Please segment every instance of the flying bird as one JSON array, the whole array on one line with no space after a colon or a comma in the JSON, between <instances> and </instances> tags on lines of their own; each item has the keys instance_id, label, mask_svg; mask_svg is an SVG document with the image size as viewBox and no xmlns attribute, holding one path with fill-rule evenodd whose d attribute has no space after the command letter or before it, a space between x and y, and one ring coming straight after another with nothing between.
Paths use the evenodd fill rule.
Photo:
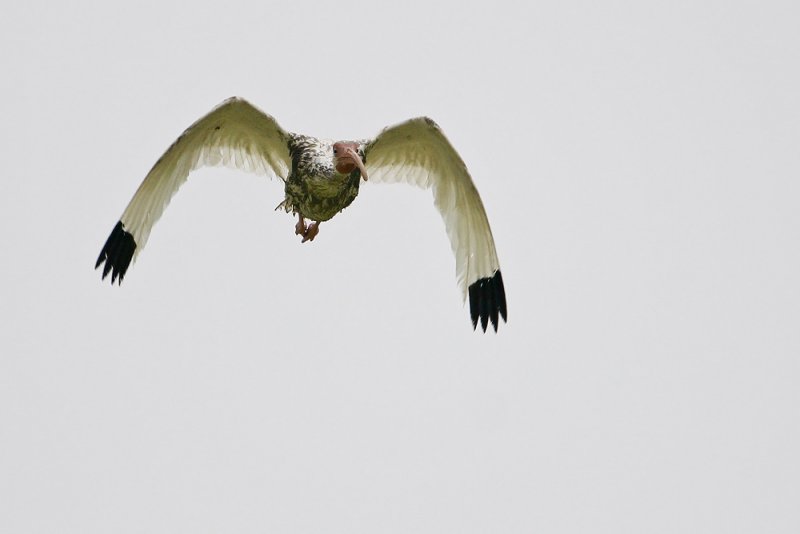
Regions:
<instances>
[{"instance_id":1,"label":"flying bird","mask_svg":"<svg viewBox=\"0 0 800 534\"><path fill-rule=\"evenodd\" d=\"M97 260L95 269L104 263L102 279L111 273L111 283L121 283L131 263L145 246L153 226L191 171L203 166L225 166L280 178L284 183L285 199L276 207L298 217L294 232L305 242L311 242L317 237L321 223L329 220L351 204L358 194L361 180L379 183L404 182L432 190L435 205L442 216L456 261L457 280L464 299L468 297L473 330L480 323L484 333L490 321L496 332L500 316L505 321L507 317L505 290L489 222L479 195L463 161L434 121L426 117L415 118L384 129L372 140L332 141L286 131L271 117L240 97L228 99L186 129L153 166L114 227Z\"/></svg>"}]
</instances>

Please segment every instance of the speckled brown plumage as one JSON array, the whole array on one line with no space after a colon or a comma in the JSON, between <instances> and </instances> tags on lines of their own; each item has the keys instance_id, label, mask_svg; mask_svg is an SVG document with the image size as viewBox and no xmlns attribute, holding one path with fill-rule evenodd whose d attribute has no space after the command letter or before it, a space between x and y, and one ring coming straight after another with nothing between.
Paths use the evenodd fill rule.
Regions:
<instances>
[{"instance_id":1,"label":"speckled brown plumage","mask_svg":"<svg viewBox=\"0 0 800 534\"><path fill-rule=\"evenodd\" d=\"M340 174L334 169L333 160L332 143L308 136L297 134L290 134L289 144L292 166L290 173L285 182L285 199L280 206L288 212L295 213L313 221L327 221L350 205L358 194L361 176L358 168L347 175Z\"/></svg>"}]
</instances>

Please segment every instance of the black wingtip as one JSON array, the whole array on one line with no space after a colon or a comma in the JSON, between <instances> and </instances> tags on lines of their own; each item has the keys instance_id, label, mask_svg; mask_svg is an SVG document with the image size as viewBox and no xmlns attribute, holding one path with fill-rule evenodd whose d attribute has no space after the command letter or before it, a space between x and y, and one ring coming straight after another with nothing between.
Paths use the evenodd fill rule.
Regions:
<instances>
[{"instance_id":1,"label":"black wingtip","mask_svg":"<svg viewBox=\"0 0 800 534\"><path fill-rule=\"evenodd\" d=\"M117 279L121 283L133 257L137 245L132 235L126 231L120 220L115 226L105 244L97 260L95 267L96 269L105 262L102 275L103 280L111 271L112 275L111 283L114 284Z\"/></svg>"},{"instance_id":2,"label":"black wingtip","mask_svg":"<svg viewBox=\"0 0 800 534\"><path fill-rule=\"evenodd\" d=\"M479 279L469 286L469 292L470 311L473 329L477 328L479 318L483 332L485 332L490 321L496 333L497 331L500 317L507 323L507 313L505 292L501 273L498 269L492 276Z\"/></svg>"}]
</instances>

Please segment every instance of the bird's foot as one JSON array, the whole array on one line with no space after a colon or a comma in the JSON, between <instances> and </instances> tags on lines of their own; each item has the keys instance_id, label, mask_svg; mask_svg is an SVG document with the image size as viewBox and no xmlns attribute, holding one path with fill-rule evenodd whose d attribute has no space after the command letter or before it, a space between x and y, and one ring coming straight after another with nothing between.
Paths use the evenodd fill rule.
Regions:
<instances>
[{"instance_id":1,"label":"bird's foot","mask_svg":"<svg viewBox=\"0 0 800 534\"><path fill-rule=\"evenodd\" d=\"M308 241L313 241L319 232L319 222L316 222L309 225L305 230L303 234L303 238L301 242L304 243Z\"/></svg>"},{"instance_id":2,"label":"bird's foot","mask_svg":"<svg viewBox=\"0 0 800 534\"><path fill-rule=\"evenodd\" d=\"M295 227L295 234L297 235L301 235L305 237L305 236L307 232L307 228L304 221L302 217L301 217Z\"/></svg>"}]
</instances>

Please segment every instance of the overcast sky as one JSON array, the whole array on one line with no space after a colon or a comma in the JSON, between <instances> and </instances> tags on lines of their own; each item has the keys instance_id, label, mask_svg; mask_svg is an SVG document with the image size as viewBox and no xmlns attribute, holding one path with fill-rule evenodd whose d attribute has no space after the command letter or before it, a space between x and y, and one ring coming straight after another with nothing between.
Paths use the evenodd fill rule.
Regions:
<instances>
[{"instance_id":1,"label":"overcast sky","mask_svg":"<svg viewBox=\"0 0 800 534\"><path fill-rule=\"evenodd\" d=\"M351 533L800 532L800 326L800 43L797 2L500 2L477 3L381 2L36 2L18 3L0 18L3 173L0 185L0 531L12 533ZM369 138L383 127L421 114L435 118L468 165L489 215L507 289L509 320L496 335L473 332L455 280L455 262L430 193L406 186L365 184L353 205L324 225L314 243L300 244L291 216L272 210L282 199L282 184L241 172L211 168L194 173L172 202L121 287L112 287L92 268L102 245L147 171L166 148L193 121L233 94L247 98L292 131L330 138Z\"/></svg>"}]
</instances>

